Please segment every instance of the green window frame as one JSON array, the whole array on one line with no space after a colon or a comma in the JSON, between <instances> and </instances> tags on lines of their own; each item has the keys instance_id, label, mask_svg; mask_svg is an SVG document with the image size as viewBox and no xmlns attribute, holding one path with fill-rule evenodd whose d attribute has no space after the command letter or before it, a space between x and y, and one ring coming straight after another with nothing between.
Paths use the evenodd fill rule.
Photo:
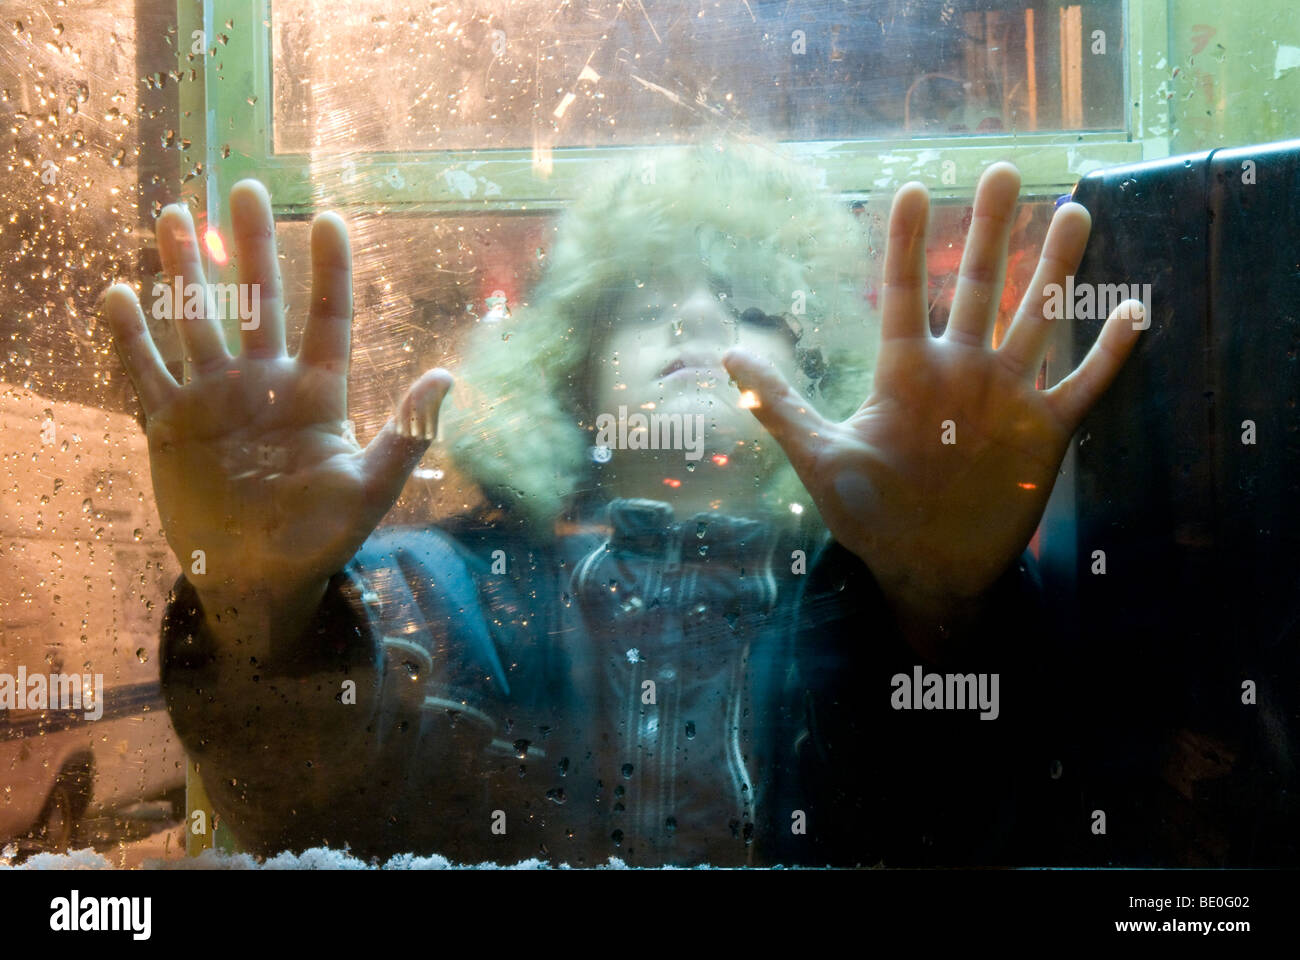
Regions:
<instances>
[{"instance_id":1,"label":"green window frame","mask_svg":"<svg viewBox=\"0 0 1300 960\"><path fill-rule=\"evenodd\" d=\"M1164 54L1168 47L1167 0L1129 0L1124 6L1125 41L1116 55L1125 57L1126 130L1021 135L786 142L787 149L824 173L826 185L847 199L917 179L927 183L937 199L969 197L983 168L1003 158L1018 164L1026 195L1061 193L1092 169L1168 156L1170 141L1169 75ZM238 179L255 176L268 186L277 216L311 216L320 194L329 195L328 178L345 176L342 165L315 166L306 154L272 153L271 0L178 0L178 60L189 81L180 85L180 129L192 145L184 175L201 163L202 175L185 180L181 195L226 233L230 224L219 200ZM370 152L350 157L346 175L365 186L361 208L399 208L411 212L451 214L559 209L573 196L590 168L626 147L565 147L552 150L552 168L545 180L534 173L531 149ZM468 169L501 187L499 195L467 199L451 189L446 173ZM191 54L195 31L203 31L205 54Z\"/></svg>"}]
</instances>

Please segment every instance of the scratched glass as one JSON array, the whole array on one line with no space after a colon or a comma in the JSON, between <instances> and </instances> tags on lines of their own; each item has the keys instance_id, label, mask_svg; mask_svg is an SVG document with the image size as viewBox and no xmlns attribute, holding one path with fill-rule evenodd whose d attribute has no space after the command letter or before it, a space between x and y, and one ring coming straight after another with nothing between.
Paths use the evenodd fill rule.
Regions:
<instances>
[{"instance_id":1,"label":"scratched glass","mask_svg":"<svg viewBox=\"0 0 1300 960\"><path fill-rule=\"evenodd\" d=\"M832 541L816 505L757 416L763 400L727 375L722 356L737 344L770 360L817 409L847 417L867 393L880 332L887 219L895 190L915 176L932 190L921 302L936 336L952 319L978 166L1006 155L1026 171L990 338L1000 346L1033 276L1054 211L1077 179L1110 164L1284 135L1300 52L1261 29L1281 0L1209 16L1196 5L988 0L421 3L229 0L201 5L218 36L193 37L186 4L107 2L6 4L0 23L0 128L5 129L0 288L0 862L83 848L121 868L216 848L265 855L324 843L373 863L404 852L470 862L666 865L1096 863L1112 856L1077 818L1103 793L1135 815L1112 851L1119 862L1165 866L1295 859L1279 824L1299 821L1284 789L1294 627L1284 550L1238 566L1271 636L1231 638L1261 692L1259 730L1234 726L1237 675L1216 637L1194 638L1215 668L1101 721L1077 706L1130 680L1093 651L1112 637L1070 638L1071 603L1123 582L1133 603L1097 604L1137 635L1123 662L1156 678L1173 662L1157 644L1171 613L1195 627L1198 597L1141 595L1159 549L1174 543L1187 565L1160 571L1169 581L1231 571L1216 535L1244 503L1261 514L1250 536L1283 529L1290 495L1205 441L1210 423L1260 419L1260 463L1283 463L1267 444L1295 433L1290 346L1189 349L1212 326L1191 309L1153 329L1137 401L1078 433L1047 516L1027 538L1028 559L1067 558L1051 629L1026 630L1007 614L990 632L1029 650L1000 664L1005 711L984 671L962 716L929 713L914 651L892 672L894 610L865 566ZM224 212L234 180L251 175L270 183L289 351L297 350L313 308L311 220L337 210L351 239L353 308L346 417L324 431L366 445L380 435L414 378L439 365L456 375L434 438L353 551L330 569L322 600L282 631L256 600L211 600L202 578L258 565L272 583L350 512L329 499L313 523L292 524L300 503L321 503L319 476L282 495L295 446L276 436L234 445L248 482L220 515L198 495L166 524L229 535L235 546L209 569L165 537L157 482L167 443L151 452L142 411L102 313L109 282L134 283L166 370L185 381L182 340L151 286L165 277L153 222L165 203L189 204L213 280L235 278ZM1071 723L997 759L964 737L1000 734L1027 694L1014 671L1043 669ZM1135 178L1117 186L1119 205L1149 218L1135 233L1203 253L1207 238L1167 227L1196 203L1155 205ZM1048 387L1078 360L1080 322L1058 319L1038 384ZM1200 521L1193 480L1212 469L1237 479ZM1105 581L1077 542L1075 528L1100 529L1113 566ZM1293 322L1283 309L1237 331L1261 338ZM1156 258L1133 266L1167 293L1172 267ZM1239 416L1228 395L1251 379L1257 405ZM1222 386L1188 387L1223 357ZM276 553L258 535L290 529ZM1166 432L1183 446L1150 453Z\"/></svg>"},{"instance_id":2,"label":"scratched glass","mask_svg":"<svg viewBox=\"0 0 1300 960\"><path fill-rule=\"evenodd\" d=\"M1125 126L1123 57L1118 54L1124 5L1118 0L1080 4L967 0L940 3L856 2L625 2L610 0L558 5L540 0L502 0L436 6L368 0L341 8L324 0L277 0L272 5L274 73L274 143L276 152L326 152L348 148L384 151L622 145L684 141L705 130L733 129L794 140L869 137L899 138L1116 129ZM1093 55L1094 31L1102 31L1115 44L1108 55ZM347 145L332 137L342 116L348 118Z\"/></svg>"}]
</instances>

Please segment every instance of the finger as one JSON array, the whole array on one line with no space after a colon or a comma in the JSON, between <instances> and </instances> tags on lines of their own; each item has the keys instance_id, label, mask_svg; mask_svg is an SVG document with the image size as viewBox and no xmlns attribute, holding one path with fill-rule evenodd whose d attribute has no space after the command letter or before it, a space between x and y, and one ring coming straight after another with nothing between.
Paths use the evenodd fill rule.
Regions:
<instances>
[{"instance_id":1,"label":"finger","mask_svg":"<svg viewBox=\"0 0 1300 960\"><path fill-rule=\"evenodd\" d=\"M989 344L1004 281L1008 245L1020 184L1019 171L1010 163L998 163L989 167L981 177L976 193L971 226L967 236L948 324L944 334L946 338L976 345Z\"/></svg>"},{"instance_id":2,"label":"finger","mask_svg":"<svg viewBox=\"0 0 1300 960\"><path fill-rule=\"evenodd\" d=\"M260 182L251 179L238 182L231 190L230 207L239 282L252 286L251 300L257 307L255 322L250 320L247 329L241 321L242 354L252 357L275 357L285 355L285 337L282 304L282 286L277 255L274 223L269 194Z\"/></svg>"},{"instance_id":3,"label":"finger","mask_svg":"<svg viewBox=\"0 0 1300 960\"><path fill-rule=\"evenodd\" d=\"M134 386L147 417L152 415L171 400L180 387L165 366L150 334L137 298L133 290L125 284L116 283L106 292L104 308L118 353Z\"/></svg>"},{"instance_id":4,"label":"finger","mask_svg":"<svg viewBox=\"0 0 1300 960\"><path fill-rule=\"evenodd\" d=\"M723 358L723 364L742 392L741 401L781 446L797 472L801 473L815 458L816 454L826 439L830 425L786 380L772 364L740 349L732 349Z\"/></svg>"},{"instance_id":5,"label":"finger","mask_svg":"<svg viewBox=\"0 0 1300 960\"><path fill-rule=\"evenodd\" d=\"M901 187L895 196L891 209L885 257L882 305L882 342L894 338L929 337L925 240L929 209L929 195L924 185L918 182L910 182Z\"/></svg>"},{"instance_id":6,"label":"finger","mask_svg":"<svg viewBox=\"0 0 1300 960\"><path fill-rule=\"evenodd\" d=\"M1092 406L1110 385L1131 351L1138 337L1139 329L1147 323L1141 301L1129 299L1118 305L1106 321L1098 338L1078 368L1045 394L1049 405L1071 435Z\"/></svg>"},{"instance_id":7,"label":"finger","mask_svg":"<svg viewBox=\"0 0 1300 960\"><path fill-rule=\"evenodd\" d=\"M368 498L375 506L380 516L388 510L399 494L408 476L435 437L440 406L453 381L450 373L440 368L426 372L416 381L402 398L394 414L363 452L363 470Z\"/></svg>"},{"instance_id":8,"label":"finger","mask_svg":"<svg viewBox=\"0 0 1300 960\"><path fill-rule=\"evenodd\" d=\"M312 301L299 355L300 362L337 370L346 375L348 366L352 315L351 255L346 226L336 213L323 213L314 220L311 231Z\"/></svg>"},{"instance_id":9,"label":"finger","mask_svg":"<svg viewBox=\"0 0 1300 960\"><path fill-rule=\"evenodd\" d=\"M1044 315L1051 287L1061 290L1067 278L1075 272L1084 252L1091 227L1091 219L1087 210L1078 203L1067 203L1057 210L1049 227L1040 258L1028 290L1018 309L999 354L1003 362L1019 373L1032 377L1036 375L1046 351L1054 322Z\"/></svg>"},{"instance_id":10,"label":"finger","mask_svg":"<svg viewBox=\"0 0 1300 960\"><path fill-rule=\"evenodd\" d=\"M178 203L165 206L154 225L164 272L167 277L181 279L182 303L174 305L172 313L184 350L187 377L190 366L200 373L229 359L222 330L207 287L194 222L187 206ZM204 308L200 317L187 317L184 308L191 285L198 286L204 293Z\"/></svg>"}]
</instances>

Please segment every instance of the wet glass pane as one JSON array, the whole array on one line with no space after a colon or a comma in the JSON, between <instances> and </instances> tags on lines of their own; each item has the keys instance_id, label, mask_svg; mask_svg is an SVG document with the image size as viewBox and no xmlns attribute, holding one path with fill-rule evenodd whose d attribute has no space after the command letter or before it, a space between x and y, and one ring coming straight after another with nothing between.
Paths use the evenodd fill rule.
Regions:
<instances>
[{"instance_id":1,"label":"wet glass pane","mask_svg":"<svg viewBox=\"0 0 1300 960\"><path fill-rule=\"evenodd\" d=\"M550 321L547 289L539 289L552 250L565 228L557 214L391 217L361 213L349 222L355 248L354 295L357 308L349 400L357 436L372 436L382 428L406 388L421 372L439 365L470 371L458 388L467 394L466 405L485 401L473 380L479 361L527 370L536 345L530 327ZM678 268L666 260L629 273L622 287L610 281L593 286L591 327L566 324L557 331L575 344L600 343L602 323L628 323L628 337L590 350L590 359L564 376L583 394L605 382L607 400L573 416L590 430L602 412L617 420L619 408L651 414L664 402L663 388L656 383L643 397L622 370L642 355L657 354L668 364L683 350L663 352L662 341L690 344L681 311L689 311L679 283L653 280ZM864 344L878 327L889 198L881 195L841 203L856 236L845 262L857 268L846 316L837 337ZM472 514L486 505L481 492L445 448L431 447L383 523L403 525L429 518ZM953 299L964 240L974 212L969 201L936 203L927 244L927 294L932 332L943 332ZM1054 205L1053 199L1025 197L1011 229L1006 281L993 338L1000 342L1029 284ZM311 305L309 223L285 219L276 226L287 281L288 341L298 343ZM721 273L705 271L711 297L737 315L759 308L770 315L790 314L786 298L752 275L727 270L719 259ZM732 451L719 448L677 464L652 479L660 493L682 489L664 481L693 482L696 472L731 467ZM683 377L706 410L727 389L726 381L713 372ZM589 450L577 489L598 493L604 452ZM678 226L672 243L700 243L694 225ZM635 241L613 254L614 259L645 262ZM519 404L528 405L528 382L515 386ZM431 251L432 260L406 255L416 249ZM816 336L810 323L800 351ZM768 327L750 325L763 335ZM704 504L719 499L710 492Z\"/></svg>"},{"instance_id":2,"label":"wet glass pane","mask_svg":"<svg viewBox=\"0 0 1300 960\"><path fill-rule=\"evenodd\" d=\"M685 141L704 130L726 129L787 139L880 138L1124 128L1123 61L1118 45L1098 53L1097 33L1118 40L1123 10L1119 0L1082 4L969 0L950 2L666 2L495 2L434 6L370 0L341 9L317 0L277 0L272 5L275 74L274 142L277 153L344 149L330 134L344 121L349 128L348 147L371 150L423 150L622 145Z\"/></svg>"},{"instance_id":3,"label":"wet glass pane","mask_svg":"<svg viewBox=\"0 0 1300 960\"><path fill-rule=\"evenodd\" d=\"M167 17L136 17L135 4L113 2L75 5L5 4L0 65L5 215L0 223L5 301L0 319L0 669L10 684L8 708L0 711L0 848L9 857L88 846L114 866L137 866L145 859L183 856L185 755L168 719L159 680L159 637L163 609L180 568L162 533L150 481L148 450L130 386L113 353L97 300L112 279L137 273L149 231L139 229L151 167L139 159L156 148L152 134L175 87L174 59L148 52L166 48Z\"/></svg>"},{"instance_id":4,"label":"wet glass pane","mask_svg":"<svg viewBox=\"0 0 1300 960\"><path fill-rule=\"evenodd\" d=\"M1300 232L1286 216L1300 183L1300 145L1248 146L1289 135L1300 100L1300 53L1275 38L1278 8L1206 21L1184 5L966 0L839 3L231 3L30 3L1 10L0 432L0 861L60 853L119 868L194 855L209 864L323 847L365 863L683 866L1254 866L1297 862L1294 762L1300 425L1295 410Z\"/></svg>"}]
</instances>

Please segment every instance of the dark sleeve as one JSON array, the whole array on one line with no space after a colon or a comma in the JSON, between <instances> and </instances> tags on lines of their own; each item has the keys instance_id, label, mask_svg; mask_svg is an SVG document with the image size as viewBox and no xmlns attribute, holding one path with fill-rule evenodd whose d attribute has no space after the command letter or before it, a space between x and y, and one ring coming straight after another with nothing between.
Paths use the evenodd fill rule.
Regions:
<instances>
[{"instance_id":1,"label":"dark sleeve","mask_svg":"<svg viewBox=\"0 0 1300 960\"><path fill-rule=\"evenodd\" d=\"M472 569L472 560L455 541L433 529L391 529L372 535L345 569L334 576L314 617L298 639L281 645L275 663L258 663L233 650L218 649L205 625L200 601L188 581L181 577L163 618L160 667L163 690L174 727L201 776L217 815L227 821L244 850L261 854L325 844L372 856L435 846L454 858L459 852L462 816L482 790L483 763L502 748L498 724L511 694L498 639L491 633Z\"/></svg>"},{"instance_id":2,"label":"dark sleeve","mask_svg":"<svg viewBox=\"0 0 1300 960\"><path fill-rule=\"evenodd\" d=\"M1053 645L1033 555L1026 551L990 590L961 659L939 665L926 662L905 643L875 579L860 560L833 541L818 556L805 583L794 633L790 697L794 704L800 791L808 810L809 843L818 862L891 866L1041 864L1054 862L1054 843L1064 828L1057 753L1059 745L1051 694ZM924 673L998 675L996 719L981 719L981 710L896 709L894 676L913 678L917 666Z\"/></svg>"}]
</instances>

